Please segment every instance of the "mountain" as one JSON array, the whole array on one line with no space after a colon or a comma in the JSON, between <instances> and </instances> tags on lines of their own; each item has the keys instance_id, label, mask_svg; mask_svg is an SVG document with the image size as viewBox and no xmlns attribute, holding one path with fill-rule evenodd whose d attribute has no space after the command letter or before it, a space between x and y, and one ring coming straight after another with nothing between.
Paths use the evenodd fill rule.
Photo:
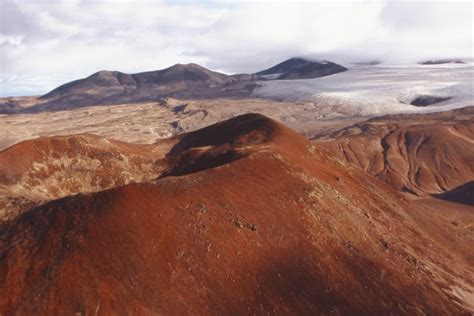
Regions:
<instances>
[{"instance_id":1,"label":"mountain","mask_svg":"<svg viewBox=\"0 0 474 316\"><path fill-rule=\"evenodd\" d=\"M318 78L342 72L348 70L345 67L329 61L312 61L301 58L291 58L268 69L259 72L256 74L268 79L301 79Z\"/></svg>"},{"instance_id":2,"label":"mountain","mask_svg":"<svg viewBox=\"0 0 474 316\"><path fill-rule=\"evenodd\" d=\"M326 61L317 62L305 60L300 58L292 58L264 71L254 74L242 74L228 75L210 70L196 64L178 64L161 70L131 74L115 71L104 70L93 74L89 77L73 81L60 86L46 94L29 102L27 108L20 102L10 99L0 101L0 113L6 114L25 113L32 113L68 110L87 106L150 102L169 97L188 99L232 98L249 97L258 85L257 81L269 79L300 79L321 77L347 70L342 66Z\"/></svg>"},{"instance_id":3,"label":"mountain","mask_svg":"<svg viewBox=\"0 0 474 316\"><path fill-rule=\"evenodd\" d=\"M419 63L419 64L424 65L428 65L447 64L463 64L466 62L462 60L456 58L452 58L450 59L442 59L428 60L420 62Z\"/></svg>"},{"instance_id":4,"label":"mountain","mask_svg":"<svg viewBox=\"0 0 474 316\"><path fill-rule=\"evenodd\" d=\"M382 61L375 59L371 59L373 60L363 61L353 62L350 64L361 66L373 66L377 65L382 64Z\"/></svg>"},{"instance_id":5,"label":"mountain","mask_svg":"<svg viewBox=\"0 0 474 316\"><path fill-rule=\"evenodd\" d=\"M0 98L0 114L13 114L20 113L25 110L25 109L38 103L38 96L25 96L23 97L8 97Z\"/></svg>"},{"instance_id":6,"label":"mountain","mask_svg":"<svg viewBox=\"0 0 474 316\"><path fill-rule=\"evenodd\" d=\"M314 144L320 149L326 149L328 153L340 160L353 165L386 182L398 190L410 192L421 196L432 195L440 195L460 187L474 179L474 107L445 112L426 114L406 114L386 116L369 120L341 130L328 137L319 140Z\"/></svg>"},{"instance_id":7,"label":"mountain","mask_svg":"<svg viewBox=\"0 0 474 316\"><path fill-rule=\"evenodd\" d=\"M178 64L162 70L132 74L128 74L116 71L100 71L86 78L67 83L40 97L37 104L22 111L32 113L44 111L55 111L102 104L118 104L150 101L170 96L186 98L196 98L225 96L248 95L255 86L251 83L259 77L252 75L239 74L235 75L228 75L212 71L196 64ZM11 103L5 106L4 111L9 113L22 112L18 109L13 109Z\"/></svg>"},{"instance_id":8,"label":"mountain","mask_svg":"<svg viewBox=\"0 0 474 316\"><path fill-rule=\"evenodd\" d=\"M129 170L106 161L121 158L125 161L138 154L160 165L153 177L103 190L64 197L30 209L0 225L0 314L7 314L237 314L468 314L473 311L467 296L473 283L472 264L472 212L460 213L447 208L440 212L434 212L401 195L383 182L348 164L342 163L287 127L258 114L247 114L152 145L129 145L120 142L109 144L107 139L82 140L83 145L69 146L66 155L73 161L77 155L88 156L93 162L82 167L108 165L107 173L96 173L96 179L108 179ZM75 138L53 138L35 140L14 150L27 150L40 159L47 147L51 168L70 170L72 165L62 163L66 158L57 142L73 142ZM17 162L12 158L0 167L33 165L39 179L49 177L42 167L30 162ZM162 148L152 154L153 145ZM445 216L457 224L446 223Z\"/></svg>"},{"instance_id":9,"label":"mountain","mask_svg":"<svg viewBox=\"0 0 474 316\"><path fill-rule=\"evenodd\" d=\"M115 71L100 71L86 78L68 83L57 88L42 97L45 99L54 99L72 93L91 93L100 91L104 95L112 95L118 92L130 92L142 88L152 88L155 86L165 87L169 89L179 86L185 85L189 86L196 85L209 86L229 83L233 80L227 75L211 71L205 68L195 64L178 64L162 70L139 73L131 75Z\"/></svg>"}]
</instances>

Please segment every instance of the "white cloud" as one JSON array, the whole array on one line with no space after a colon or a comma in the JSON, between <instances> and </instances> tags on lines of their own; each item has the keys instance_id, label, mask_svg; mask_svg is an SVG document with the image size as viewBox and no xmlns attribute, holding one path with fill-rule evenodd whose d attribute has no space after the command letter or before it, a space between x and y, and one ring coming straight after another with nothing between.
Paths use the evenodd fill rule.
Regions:
<instances>
[{"instance_id":1,"label":"white cloud","mask_svg":"<svg viewBox=\"0 0 474 316\"><path fill-rule=\"evenodd\" d=\"M337 61L373 58L391 61L413 61L423 58L472 55L472 3L430 1L418 2L362 1L350 2L336 1L278 2L268 1L250 2L190 1L170 2L143 0L136 1L86 0L57 1L15 0L0 0L1 25L0 34L0 75L10 80L1 80L1 94L44 93L62 83L85 76L102 69L136 72L163 68L178 62L196 62L213 69L229 72L253 72L295 55L316 56ZM43 78L37 82L30 78Z\"/></svg>"}]
</instances>

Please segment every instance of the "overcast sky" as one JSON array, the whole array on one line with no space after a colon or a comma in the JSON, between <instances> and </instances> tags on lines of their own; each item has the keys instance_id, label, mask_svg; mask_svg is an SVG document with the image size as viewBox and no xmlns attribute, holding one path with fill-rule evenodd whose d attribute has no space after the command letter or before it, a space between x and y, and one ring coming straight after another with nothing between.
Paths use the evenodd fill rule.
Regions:
<instances>
[{"instance_id":1,"label":"overcast sky","mask_svg":"<svg viewBox=\"0 0 474 316\"><path fill-rule=\"evenodd\" d=\"M288 2L277 1L243 2L222 1L80 0L0 0L0 96L43 94L62 83L86 76L103 69L132 73L164 68L176 63L197 63L209 68L227 73L256 72L292 56L309 56L343 63L376 59L391 63L406 63L428 58L453 57L473 57L473 2L441 1L364 1L340 2L336 1Z\"/></svg>"}]
</instances>

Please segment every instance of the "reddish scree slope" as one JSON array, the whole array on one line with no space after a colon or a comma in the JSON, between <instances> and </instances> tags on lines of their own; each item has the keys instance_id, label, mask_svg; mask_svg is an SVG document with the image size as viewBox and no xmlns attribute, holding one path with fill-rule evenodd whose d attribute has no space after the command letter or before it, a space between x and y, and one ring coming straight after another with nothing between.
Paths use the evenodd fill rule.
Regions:
<instances>
[{"instance_id":1,"label":"reddish scree slope","mask_svg":"<svg viewBox=\"0 0 474 316\"><path fill-rule=\"evenodd\" d=\"M138 314L381 314L468 314L472 307L468 294L472 291L472 264L474 256L468 245L473 241L473 228L461 225L441 228L427 216L420 221L410 215L412 210L422 214L428 210L406 200L383 183L366 176L357 169L349 170L326 154L318 151L300 135L262 115L249 114L182 136L168 155L168 168L158 181L128 185L96 193L62 198L30 211L0 226L0 312L7 314L111 314L120 312ZM431 230L441 229L448 234L433 239ZM472 222L472 213L460 219Z\"/></svg>"},{"instance_id":2,"label":"reddish scree slope","mask_svg":"<svg viewBox=\"0 0 474 316\"><path fill-rule=\"evenodd\" d=\"M0 221L13 217L32 206L73 194L99 191L133 182L140 182L152 180L159 176L164 167L162 161L173 141L166 141L153 145L133 144L112 140L89 134L70 135L72 136L50 137L45 137L22 142L0 152Z\"/></svg>"},{"instance_id":3,"label":"reddish scree slope","mask_svg":"<svg viewBox=\"0 0 474 316\"><path fill-rule=\"evenodd\" d=\"M398 115L375 119L347 128L335 133L325 140L316 140L315 145L320 149L326 150L332 155L339 158L341 162L356 166L388 183L398 190L411 192L421 196L429 194L437 195L466 186L470 187L472 197L472 182L474 178L474 107L447 112L417 115ZM458 194L462 203L464 198Z\"/></svg>"}]
</instances>

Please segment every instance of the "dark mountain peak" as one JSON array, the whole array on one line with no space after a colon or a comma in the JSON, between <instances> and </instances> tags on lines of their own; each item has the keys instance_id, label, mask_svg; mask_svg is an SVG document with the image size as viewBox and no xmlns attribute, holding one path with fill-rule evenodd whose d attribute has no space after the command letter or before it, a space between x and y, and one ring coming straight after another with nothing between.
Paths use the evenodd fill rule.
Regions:
<instances>
[{"instance_id":1,"label":"dark mountain peak","mask_svg":"<svg viewBox=\"0 0 474 316\"><path fill-rule=\"evenodd\" d=\"M117 90L123 91L124 87L136 84L130 75L117 71L101 70L85 78L73 81L60 86L40 98L47 99L56 98L71 94L87 93L98 89Z\"/></svg>"},{"instance_id":2,"label":"dark mountain peak","mask_svg":"<svg viewBox=\"0 0 474 316\"><path fill-rule=\"evenodd\" d=\"M174 73L192 73L200 75L204 74L208 76L211 74L216 73L214 74L225 75L215 72L214 72L204 67L194 63L189 63L187 64L176 64L164 70L165 72L169 73L173 72ZM201 78L199 79L208 79L208 77L204 76L200 76ZM187 78L182 78L185 79Z\"/></svg>"},{"instance_id":3,"label":"dark mountain peak","mask_svg":"<svg viewBox=\"0 0 474 316\"><path fill-rule=\"evenodd\" d=\"M280 72L286 72L292 68L292 67L299 66L301 65L310 63L311 62L307 60L300 57L294 57L289 59L288 59L272 67L262 71L258 72L257 74L261 75L265 75L274 74Z\"/></svg>"},{"instance_id":4,"label":"dark mountain peak","mask_svg":"<svg viewBox=\"0 0 474 316\"><path fill-rule=\"evenodd\" d=\"M184 64L179 63L162 70L154 71L157 72L189 72L200 73L213 74L226 75L221 73L213 71L202 66L198 64L192 63L190 63Z\"/></svg>"},{"instance_id":5,"label":"dark mountain peak","mask_svg":"<svg viewBox=\"0 0 474 316\"><path fill-rule=\"evenodd\" d=\"M88 85L101 86L118 86L122 85L121 80L122 79L128 76L127 74L116 71L100 70L102 71L97 72L86 78L84 80Z\"/></svg>"},{"instance_id":6,"label":"dark mountain peak","mask_svg":"<svg viewBox=\"0 0 474 316\"><path fill-rule=\"evenodd\" d=\"M132 75L140 84L157 84L161 85L176 84L189 84L201 82L201 83L216 84L223 84L231 81L230 77L224 74L212 71L197 64L190 63L188 64L177 64L162 70L141 73Z\"/></svg>"},{"instance_id":7,"label":"dark mountain peak","mask_svg":"<svg viewBox=\"0 0 474 316\"><path fill-rule=\"evenodd\" d=\"M118 73L117 71L101 70L95 73L94 73L87 78L100 77L104 77L115 76L116 73Z\"/></svg>"},{"instance_id":8,"label":"dark mountain peak","mask_svg":"<svg viewBox=\"0 0 474 316\"><path fill-rule=\"evenodd\" d=\"M378 65L382 63L382 61L376 59L370 60L354 62L352 63L353 65L364 66L371 66Z\"/></svg>"},{"instance_id":9,"label":"dark mountain peak","mask_svg":"<svg viewBox=\"0 0 474 316\"><path fill-rule=\"evenodd\" d=\"M300 57L292 57L285 61L280 64L287 63L305 63L310 62L310 61L304 58Z\"/></svg>"},{"instance_id":10,"label":"dark mountain peak","mask_svg":"<svg viewBox=\"0 0 474 316\"><path fill-rule=\"evenodd\" d=\"M191 70L195 70L210 71L210 70L198 64L194 63L188 63L186 64L178 63L166 69L172 69Z\"/></svg>"},{"instance_id":11,"label":"dark mountain peak","mask_svg":"<svg viewBox=\"0 0 474 316\"><path fill-rule=\"evenodd\" d=\"M293 57L278 64L268 69L258 72L257 75L260 75L268 79L303 79L316 78L325 76L345 71L347 70L347 68L332 62L325 60L315 61L306 59L299 57Z\"/></svg>"},{"instance_id":12,"label":"dark mountain peak","mask_svg":"<svg viewBox=\"0 0 474 316\"><path fill-rule=\"evenodd\" d=\"M419 64L424 65L428 65L447 64L465 64L466 62L460 59L456 58L448 58L444 59L440 59L428 60L419 62Z\"/></svg>"}]
</instances>

